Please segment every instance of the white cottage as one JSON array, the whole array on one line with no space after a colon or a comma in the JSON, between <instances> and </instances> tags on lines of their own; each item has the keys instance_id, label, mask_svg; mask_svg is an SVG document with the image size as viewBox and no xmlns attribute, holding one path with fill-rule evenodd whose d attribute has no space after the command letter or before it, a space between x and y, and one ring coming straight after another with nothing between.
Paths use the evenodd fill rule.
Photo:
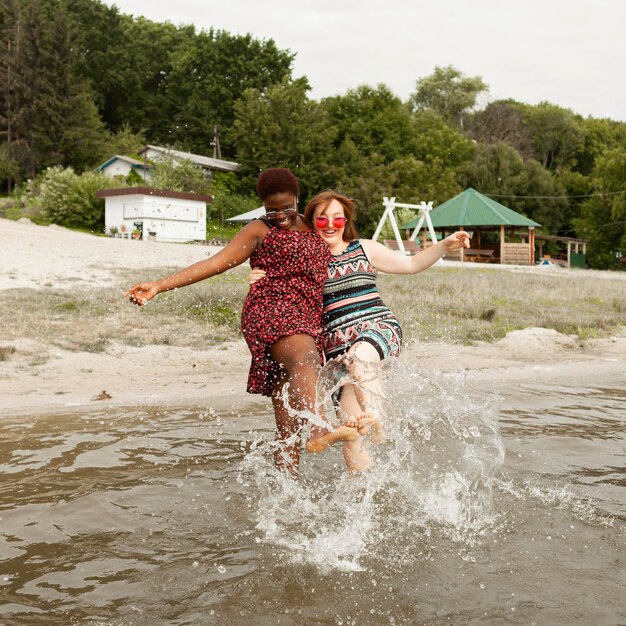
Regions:
<instances>
[{"instance_id":1,"label":"white cottage","mask_svg":"<svg viewBox=\"0 0 626 626\"><path fill-rule=\"evenodd\" d=\"M145 239L154 239L159 241L182 242L198 240L206 241L206 204L212 200L211 196L162 190L143 187L133 187L103 190L98 191L96 195L105 199L105 231L110 234Z\"/></svg>"},{"instance_id":2,"label":"white cottage","mask_svg":"<svg viewBox=\"0 0 626 626\"><path fill-rule=\"evenodd\" d=\"M149 183L151 177L149 165L145 162L131 157L120 155L115 155L99 166L96 170L111 178L120 178L125 179L133 170L140 178Z\"/></svg>"}]
</instances>

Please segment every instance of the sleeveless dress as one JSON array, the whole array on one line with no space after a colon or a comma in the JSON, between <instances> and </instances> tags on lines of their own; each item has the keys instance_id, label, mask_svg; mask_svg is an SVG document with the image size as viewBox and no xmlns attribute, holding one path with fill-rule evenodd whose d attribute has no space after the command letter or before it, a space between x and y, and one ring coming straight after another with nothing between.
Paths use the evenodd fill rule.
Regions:
<instances>
[{"instance_id":1,"label":"sleeveless dress","mask_svg":"<svg viewBox=\"0 0 626 626\"><path fill-rule=\"evenodd\" d=\"M398 356L401 348L402 332L398 318L384 305L376 286L376 270L370 263L359 241L355 240L339 255L331 257L328 267L328 275L323 292L323 314L324 352L327 359L331 359L344 353L357 341L366 341L374 346L382 360L390 356Z\"/></svg>"},{"instance_id":2,"label":"sleeveless dress","mask_svg":"<svg viewBox=\"0 0 626 626\"><path fill-rule=\"evenodd\" d=\"M321 315L322 311L323 287L326 278L330 253L325 243L314 231L288 231L272 226L259 247L250 257L250 266L266 271L265 278L251 286L245 301L241 318L241 329L252 356L247 386L248 393L271 396L274 382L278 373L278 366L269 356L269 347L282 337L298 334L308 334L314 338L322 361L323 356Z\"/></svg>"}]
</instances>

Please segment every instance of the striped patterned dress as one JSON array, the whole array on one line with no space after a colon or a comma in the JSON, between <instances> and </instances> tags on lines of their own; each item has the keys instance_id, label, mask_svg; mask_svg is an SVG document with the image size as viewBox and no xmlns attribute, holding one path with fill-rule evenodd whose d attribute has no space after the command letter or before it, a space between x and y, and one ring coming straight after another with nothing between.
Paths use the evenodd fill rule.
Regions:
<instances>
[{"instance_id":1,"label":"striped patterned dress","mask_svg":"<svg viewBox=\"0 0 626 626\"><path fill-rule=\"evenodd\" d=\"M323 313L324 335L324 352L327 359L339 356L345 352L357 341L366 341L374 346L382 359L399 354L402 340L402 332L399 322L393 313L384 305L376 286L376 270L370 263L359 241L355 240L339 255L332 257L328 267L328 276L324 285L324 304Z\"/></svg>"}]
</instances>

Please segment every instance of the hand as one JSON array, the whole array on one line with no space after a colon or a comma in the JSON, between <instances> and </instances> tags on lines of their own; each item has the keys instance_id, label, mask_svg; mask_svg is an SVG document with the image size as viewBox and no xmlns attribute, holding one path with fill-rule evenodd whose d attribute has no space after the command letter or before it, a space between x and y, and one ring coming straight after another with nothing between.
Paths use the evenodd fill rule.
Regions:
<instances>
[{"instance_id":1,"label":"hand","mask_svg":"<svg viewBox=\"0 0 626 626\"><path fill-rule=\"evenodd\" d=\"M253 269L250 273L248 277L248 282L250 286L254 285L257 282L262 279L266 276L266 271L259 269Z\"/></svg>"},{"instance_id":2,"label":"hand","mask_svg":"<svg viewBox=\"0 0 626 626\"><path fill-rule=\"evenodd\" d=\"M159 293L158 287L156 282L149 282L145 283L141 283L137 284L123 294L125 297L129 298L130 302L139 306L145 305Z\"/></svg>"},{"instance_id":3,"label":"hand","mask_svg":"<svg viewBox=\"0 0 626 626\"><path fill-rule=\"evenodd\" d=\"M451 251L456 250L462 248L470 248L470 238L469 234L465 231L458 231L442 240L443 245L447 251Z\"/></svg>"}]
</instances>

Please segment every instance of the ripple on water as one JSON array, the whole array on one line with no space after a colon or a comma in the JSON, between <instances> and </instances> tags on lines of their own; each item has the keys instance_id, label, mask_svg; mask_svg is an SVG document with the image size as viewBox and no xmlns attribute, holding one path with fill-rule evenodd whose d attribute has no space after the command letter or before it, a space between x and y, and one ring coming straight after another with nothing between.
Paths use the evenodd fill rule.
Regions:
<instances>
[{"instance_id":1,"label":"ripple on water","mask_svg":"<svg viewBox=\"0 0 626 626\"><path fill-rule=\"evenodd\" d=\"M206 408L102 410L84 415L72 413L2 421L0 444L0 585L3 595L0 618L8 623L179 624L372 623L501 623L513 617L521 623L619 623L623 621L620 576L623 565L623 394L611 389L525 388L518 405L512 392L501 401L488 390L474 388L464 374L415 371L400 366L385 373L393 379L393 396L384 404L389 443L373 448L377 463L365 477L345 475L339 450L304 459L301 480L296 483L275 472L271 460L272 418L267 407L254 404L239 412L217 415Z\"/></svg>"}]
</instances>

